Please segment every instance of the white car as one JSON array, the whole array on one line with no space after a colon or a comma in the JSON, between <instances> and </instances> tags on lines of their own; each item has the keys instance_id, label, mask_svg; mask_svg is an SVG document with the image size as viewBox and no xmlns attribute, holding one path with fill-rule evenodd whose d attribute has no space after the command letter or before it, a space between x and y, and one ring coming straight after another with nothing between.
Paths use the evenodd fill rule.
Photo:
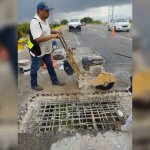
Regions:
<instances>
[{"instance_id":1,"label":"white car","mask_svg":"<svg viewBox=\"0 0 150 150\"><path fill-rule=\"evenodd\" d=\"M108 31L111 31L113 27L114 27L116 31L127 31L128 32L130 30L131 26L128 20L126 19L114 19L110 20L110 22L108 24Z\"/></svg>"},{"instance_id":2,"label":"white car","mask_svg":"<svg viewBox=\"0 0 150 150\"><path fill-rule=\"evenodd\" d=\"M81 25L82 25L79 19L71 19L69 23L68 22L69 32L71 32L72 30L76 30L81 31Z\"/></svg>"}]
</instances>

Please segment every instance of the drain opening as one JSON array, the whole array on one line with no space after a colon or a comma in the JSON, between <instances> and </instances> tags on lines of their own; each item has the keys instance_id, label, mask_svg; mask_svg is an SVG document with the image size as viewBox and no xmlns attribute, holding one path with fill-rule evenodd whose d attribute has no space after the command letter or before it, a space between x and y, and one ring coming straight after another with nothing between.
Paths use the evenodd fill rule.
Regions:
<instances>
[{"instance_id":1,"label":"drain opening","mask_svg":"<svg viewBox=\"0 0 150 150\"><path fill-rule=\"evenodd\" d=\"M117 101L109 101L103 102L97 101L99 102L66 102L56 103L44 102L40 103L40 109L37 110L37 114L35 120L38 120L39 125L37 129L41 132L49 132L67 130L80 130L84 129L89 130L93 129L100 130L114 130L116 122L120 121L120 119L116 112L119 108L119 102Z\"/></svg>"}]
</instances>

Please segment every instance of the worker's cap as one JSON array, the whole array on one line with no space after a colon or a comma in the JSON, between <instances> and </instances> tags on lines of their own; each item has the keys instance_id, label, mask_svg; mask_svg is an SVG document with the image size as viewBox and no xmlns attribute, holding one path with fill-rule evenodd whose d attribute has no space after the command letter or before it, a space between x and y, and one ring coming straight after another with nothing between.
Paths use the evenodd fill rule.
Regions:
<instances>
[{"instance_id":1,"label":"worker's cap","mask_svg":"<svg viewBox=\"0 0 150 150\"><path fill-rule=\"evenodd\" d=\"M47 2L39 2L37 6L37 9L42 9L43 10L50 11L54 9L54 8L49 7Z\"/></svg>"}]
</instances>

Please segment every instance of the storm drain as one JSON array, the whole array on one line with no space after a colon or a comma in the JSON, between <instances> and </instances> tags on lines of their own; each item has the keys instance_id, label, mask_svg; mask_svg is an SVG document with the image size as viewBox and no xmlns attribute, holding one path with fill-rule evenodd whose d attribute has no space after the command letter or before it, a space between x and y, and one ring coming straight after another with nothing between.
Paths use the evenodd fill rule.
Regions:
<instances>
[{"instance_id":1,"label":"storm drain","mask_svg":"<svg viewBox=\"0 0 150 150\"><path fill-rule=\"evenodd\" d=\"M41 107L37 113L37 118L40 118L40 123L39 121L40 126L39 131L43 132L52 131L60 131L64 129L78 130L79 129L93 129L106 130L110 129L110 130L114 129L114 128L116 121L119 121L119 117L116 112L117 109L119 109L118 104L115 102L95 102L87 103L79 102L69 103L65 102L67 103L57 103L59 104L53 103L41 103Z\"/></svg>"},{"instance_id":2,"label":"storm drain","mask_svg":"<svg viewBox=\"0 0 150 150\"><path fill-rule=\"evenodd\" d=\"M84 100L55 100L50 100L51 96L47 96L45 95L44 94L42 102L40 97L39 96L36 102L31 102L34 104L29 108L30 114L29 112L28 118L26 115L26 127L27 127L29 131L34 132L32 131L41 132L51 132L64 131L68 131L89 130L104 130L102 131L110 130L114 130L117 122L123 122L124 120L125 119L119 117L117 113L117 110L122 110L120 103L120 99L118 99L114 96L110 97L94 97L92 101L91 98Z\"/></svg>"}]
</instances>

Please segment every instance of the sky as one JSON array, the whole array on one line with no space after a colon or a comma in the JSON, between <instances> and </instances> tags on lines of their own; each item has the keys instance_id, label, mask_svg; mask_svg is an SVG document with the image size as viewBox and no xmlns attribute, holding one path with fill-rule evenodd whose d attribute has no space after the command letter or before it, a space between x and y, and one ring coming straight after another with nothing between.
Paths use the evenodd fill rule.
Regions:
<instances>
[{"instance_id":1,"label":"sky","mask_svg":"<svg viewBox=\"0 0 150 150\"><path fill-rule=\"evenodd\" d=\"M50 20L61 20L65 19L69 20L73 18L77 18L80 19L84 17L92 17L92 18L104 21L107 21L108 19L108 15L109 13L111 17L112 7L109 6L113 4L114 4L114 18L117 18L132 17L132 1L130 0L47 0L49 6L53 7L54 9L51 16ZM29 22L33 17L36 12L36 9L37 3L41 1L42 0L18 0L18 4L19 12L18 21L21 22Z\"/></svg>"}]
</instances>

